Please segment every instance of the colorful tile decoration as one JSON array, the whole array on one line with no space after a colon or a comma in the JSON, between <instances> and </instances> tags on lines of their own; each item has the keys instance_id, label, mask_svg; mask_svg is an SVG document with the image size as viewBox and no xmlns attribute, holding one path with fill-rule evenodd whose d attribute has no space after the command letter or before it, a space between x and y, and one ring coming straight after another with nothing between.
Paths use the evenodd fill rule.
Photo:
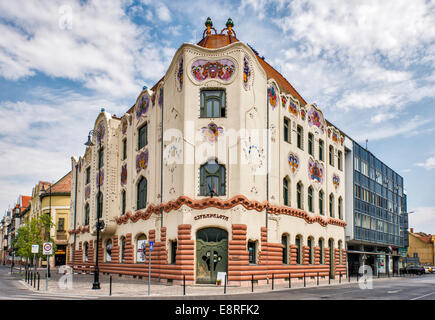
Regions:
<instances>
[{"instance_id":1,"label":"colorful tile decoration","mask_svg":"<svg viewBox=\"0 0 435 320\"><path fill-rule=\"evenodd\" d=\"M277 96L275 86L272 84L268 89L269 104L273 107L272 108L273 110L276 106L277 102Z\"/></svg>"},{"instance_id":2,"label":"colorful tile decoration","mask_svg":"<svg viewBox=\"0 0 435 320\"><path fill-rule=\"evenodd\" d=\"M85 200L89 199L90 197L91 188L90 185L89 185L85 187Z\"/></svg>"},{"instance_id":3,"label":"colorful tile decoration","mask_svg":"<svg viewBox=\"0 0 435 320\"><path fill-rule=\"evenodd\" d=\"M329 127L327 133L328 131L328 137L332 136L331 135L331 130Z\"/></svg>"},{"instance_id":4,"label":"colorful tile decoration","mask_svg":"<svg viewBox=\"0 0 435 320\"><path fill-rule=\"evenodd\" d=\"M282 107L285 108L287 103L287 98L283 95L282 94L281 99Z\"/></svg>"},{"instance_id":5,"label":"colorful tile decoration","mask_svg":"<svg viewBox=\"0 0 435 320\"><path fill-rule=\"evenodd\" d=\"M229 81L233 75L235 71L235 65L231 60L225 59L220 60L216 61L212 61L200 59L201 60L197 60L193 63L191 68L192 74L197 81L203 81L209 79L213 79L217 78L224 81Z\"/></svg>"},{"instance_id":6,"label":"colorful tile decoration","mask_svg":"<svg viewBox=\"0 0 435 320\"><path fill-rule=\"evenodd\" d=\"M291 100L290 99L289 108L289 112L295 116L297 117L298 115L298 108L296 104Z\"/></svg>"},{"instance_id":7,"label":"colorful tile decoration","mask_svg":"<svg viewBox=\"0 0 435 320\"><path fill-rule=\"evenodd\" d=\"M334 185L336 189L338 188L340 183L340 179L338 175L334 174L332 178L333 182L333 186Z\"/></svg>"},{"instance_id":8,"label":"colorful tile decoration","mask_svg":"<svg viewBox=\"0 0 435 320\"><path fill-rule=\"evenodd\" d=\"M103 121L101 121L98 126L97 129L97 141L99 144L104 140L105 132L105 127Z\"/></svg>"},{"instance_id":9,"label":"colorful tile decoration","mask_svg":"<svg viewBox=\"0 0 435 320\"><path fill-rule=\"evenodd\" d=\"M338 143L338 136L337 132L333 131L332 134L332 138L333 142Z\"/></svg>"},{"instance_id":10,"label":"colorful tile decoration","mask_svg":"<svg viewBox=\"0 0 435 320\"><path fill-rule=\"evenodd\" d=\"M250 80L251 73L248 60L246 56L245 55L244 59L243 80L243 82L245 89L248 89L249 80Z\"/></svg>"},{"instance_id":11,"label":"colorful tile decoration","mask_svg":"<svg viewBox=\"0 0 435 320\"><path fill-rule=\"evenodd\" d=\"M163 106L163 99L164 93L163 89L164 90L162 86L159 91L159 96L158 103L160 108L164 107Z\"/></svg>"},{"instance_id":12,"label":"colorful tile decoration","mask_svg":"<svg viewBox=\"0 0 435 320\"><path fill-rule=\"evenodd\" d=\"M299 167L299 160L297 156L295 154L291 153L290 153L288 157L288 160L292 173L296 173L295 172Z\"/></svg>"},{"instance_id":13,"label":"colorful tile decoration","mask_svg":"<svg viewBox=\"0 0 435 320\"><path fill-rule=\"evenodd\" d=\"M146 150L142 152L136 156L136 170L138 174L142 169L146 169L148 165L148 161L149 155L148 149L144 149Z\"/></svg>"},{"instance_id":14,"label":"colorful tile decoration","mask_svg":"<svg viewBox=\"0 0 435 320\"><path fill-rule=\"evenodd\" d=\"M122 165L121 170L121 186L122 186L126 185L127 181L127 164L123 164L125 165Z\"/></svg>"},{"instance_id":15,"label":"colorful tile decoration","mask_svg":"<svg viewBox=\"0 0 435 320\"><path fill-rule=\"evenodd\" d=\"M146 114L149 108L149 103L150 103L148 95L146 95L146 94L142 96L139 101L136 110L136 118L139 119L142 115Z\"/></svg>"},{"instance_id":16,"label":"colorful tile decoration","mask_svg":"<svg viewBox=\"0 0 435 320\"><path fill-rule=\"evenodd\" d=\"M311 107L308 113L308 122L311 128L313 125L319 128L321 131L323 135L324 132L324 123L323 116L319 113L321 112L317 111L314 107Z\"/></svg>"},{"instance_id":17,"label":"colorful tile decoration","mask_svg":"<svg viewBox=\"0 0 435 320\"><path fill-rule=\"evenodd\" d=\"M206 137L209 142L212 143L216 142L218 138L218 136L223 134L223 129L222 127L218 127L215 123L212 122L206 127L201 128L203 136Z\"/></svg>"},{"instance_id":18,"label":"colorful tile decoration","mask_svg":"<svg viewBox=\"0 0 435 320\"><path fill-rule=\"evenodd\" d=\"M306 113L305 109L301 108L300 112L301 116L301 119L304 121L306 117Z\"/></svg>"},{"instance_id":19,"label":"colorful tile decoration","mask_svg":"<svg viewBox=\"0 0 435 320\"><path fill-rule=\"evenodd\" d=\"M151 98L152 103L152 107L156 106L155 105L156 94L153 94Z\"/></svg>"},{"instance_id":20,"label":"colorful tile decoration","mask_svg":"<svg viewBox=\"0 0 435 320\"><path fill-rule=\"evenodd\" d=\"M344 140L343 136L340 136L340 142L342 146L343 144Z\"/></svg>"},{"instance_id":21,"label":"colorful tile decoration","mask_svg":"<svg viewBox=\"0 0 435 320\"><path fill-rule=\"evenodd\" d=\"M96 185L97 187L102 185L104 182L104 169L101 169L99 173L97 174L96 179Z\"/></svg>"},{"instance_id":22,"label":"colorful tile decoration","mask_svg":"<svg viewBox=\"0 0 435 320\"><path fill-rule=\"evenodd\" d=\"M121 126L122 134L125 135L127 131L128 125L127 119L124 118L122 121Z\"/></svg>"},{"instance_id":23,"label":"colorful tile decoration","mask_svg":"<svg viewBox=\"0 0 435 320\"><path fill-rule=\"evenodd\" d=\"M311 157L308 162L308 174L309 178L318 182L321 183L323 182L323 171L324 173L323 165L315 160L314 161Z\"/></svg>"},{"instance_id":24,"label":"colorful tile decoration","mask_svg":"<svg viewBox=\"0 0 435 320\"><path fill-rule=\"evenodd\" d=\"M178 90L181 91L183 86L183 58L181 57L179 61L179 67L178 69L177 76Z\"/></svg>"}]
</instances>

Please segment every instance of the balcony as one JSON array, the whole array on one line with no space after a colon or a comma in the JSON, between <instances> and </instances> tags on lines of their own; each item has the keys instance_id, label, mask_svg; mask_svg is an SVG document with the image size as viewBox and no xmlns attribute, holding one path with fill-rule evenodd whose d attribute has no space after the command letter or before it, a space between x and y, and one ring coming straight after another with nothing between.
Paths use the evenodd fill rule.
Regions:
<instances>
[{"instance_id":1,"label":"balcony","mask_svg":"<svg viewBox=\"0 0 435 320\"><path fill-rule=\"evenodd\" d=\"M56 240L63 241L63 240L67 240L67 232L64 230L57 230L56 235Z\"/></svg>"}]
</instances>

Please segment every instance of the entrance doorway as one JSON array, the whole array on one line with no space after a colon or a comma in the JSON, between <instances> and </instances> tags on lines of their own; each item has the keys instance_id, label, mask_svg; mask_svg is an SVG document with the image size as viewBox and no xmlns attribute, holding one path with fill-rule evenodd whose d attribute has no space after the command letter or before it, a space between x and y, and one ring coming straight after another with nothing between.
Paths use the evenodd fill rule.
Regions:
<instances>
[{"instance_id":1,"label":"entrance doorway","mask_svg":"<svg viewBox=\"0 0 435 320\"><path fill-rule=\"evenodd\" d=\"M228 232L219 228L205 228L197 231L196 240L196 261L197 259L196 268L196 279L197 283L216 283L217 276L218 272L227 272L228 264Z\"/></svg>"}]
</instances>

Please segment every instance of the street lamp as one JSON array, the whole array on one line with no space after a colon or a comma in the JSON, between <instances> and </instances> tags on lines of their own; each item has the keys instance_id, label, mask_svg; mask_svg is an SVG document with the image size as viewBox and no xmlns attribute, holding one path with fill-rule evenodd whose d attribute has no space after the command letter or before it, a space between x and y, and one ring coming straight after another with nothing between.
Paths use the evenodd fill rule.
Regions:
<instances>
[{"instance_id":1,"label":"street lamp","mask_svg":"<svg viewBox=\"0 0 435 320\"><path fill-rule=\"evenodd\" d=\"M52 186L50 183L49 192L49 215L50 223L51 225L51 190ZM50 277L50 272L49 259L47 256L47 276ZM47 238L47 242L51 241L50 240L50 232L51 226L50 224L49 227ZM44 188L44 184L43 183L41 190L42 192L46 193L47 190Z\"/></svg>"},{"instance_id":2,"label":"street lamp","mask_svg":"<svg viewBox=\"0 0 435 320\"><path fill-rule=\"evenodd\" d=\"M97 175L98 181L97 206L97 219L96 228L97 232L96 251L96 261L94 273L94 280L93 284L92 289L100 289L98 260L99 252L99 236L100 230L104 229L104 221L100 221L100 213L102 213L102 204L100 201L100 191L101 177L100 173L101 165L101 160L99 157L98 162L98 171ZM97 136L98 146L98 151L102 150L101 149L102 131L96 130L91 130L88 135L88 141L84 144L88 147L94 146L90 136Z\"/></svg>"}]
</instances>

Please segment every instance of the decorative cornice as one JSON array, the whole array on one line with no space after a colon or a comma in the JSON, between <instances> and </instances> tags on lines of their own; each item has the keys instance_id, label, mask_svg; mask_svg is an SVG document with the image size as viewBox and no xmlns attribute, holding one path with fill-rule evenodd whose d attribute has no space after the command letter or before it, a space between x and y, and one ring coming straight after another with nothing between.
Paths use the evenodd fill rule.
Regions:
<instances>
[{"instance_id":1,"label":"decorative cornice","mask_svg":"<svg viewBox=\"0 0 435 320\"><path fill-rule=\"evenodd\" d=\"M238 195L227 200L223 200L218 198L208 198L197 200L192 199L186 196L180 196L177 200L157 205L151 205L144 211L138 211L133 214L130 211L119 217L115 217L115 220L118 225L125 224L130 220L134 223L140 219L144 220L148 220L152 214L160 214L161 208L164 212L168 213L173 210L178 210L183 205L185 205L192 209L200 210L212 207L224 210L225 209L230 209L238 205L242 205L246 210L255 210L259 212L266 210L268 203L267 201L261 202L254 200L250 200L242 195ZM296 217L304 219L307 223L311 224L316 222L323 226L327 226L328 224L346 227L346 222L345 221L333 218L328 218L320 216L313 216L307 213L306 211L285 206L279 206L269 205L268 209L270 213L278 215L282 214Z\"/></svg>"},{"instance_id":2,"label":"decorative cornice","mask_svg":"<svg viewBox=\"0 0 435 320\"><path fill-rule=\"evenodd\" d=\"M75 233L76 234L90 232L90 230L89 226L80 226L75 229L76 230L72 229L68 230L68 232L70 235Z\"/></svg>"}]
</instances>

